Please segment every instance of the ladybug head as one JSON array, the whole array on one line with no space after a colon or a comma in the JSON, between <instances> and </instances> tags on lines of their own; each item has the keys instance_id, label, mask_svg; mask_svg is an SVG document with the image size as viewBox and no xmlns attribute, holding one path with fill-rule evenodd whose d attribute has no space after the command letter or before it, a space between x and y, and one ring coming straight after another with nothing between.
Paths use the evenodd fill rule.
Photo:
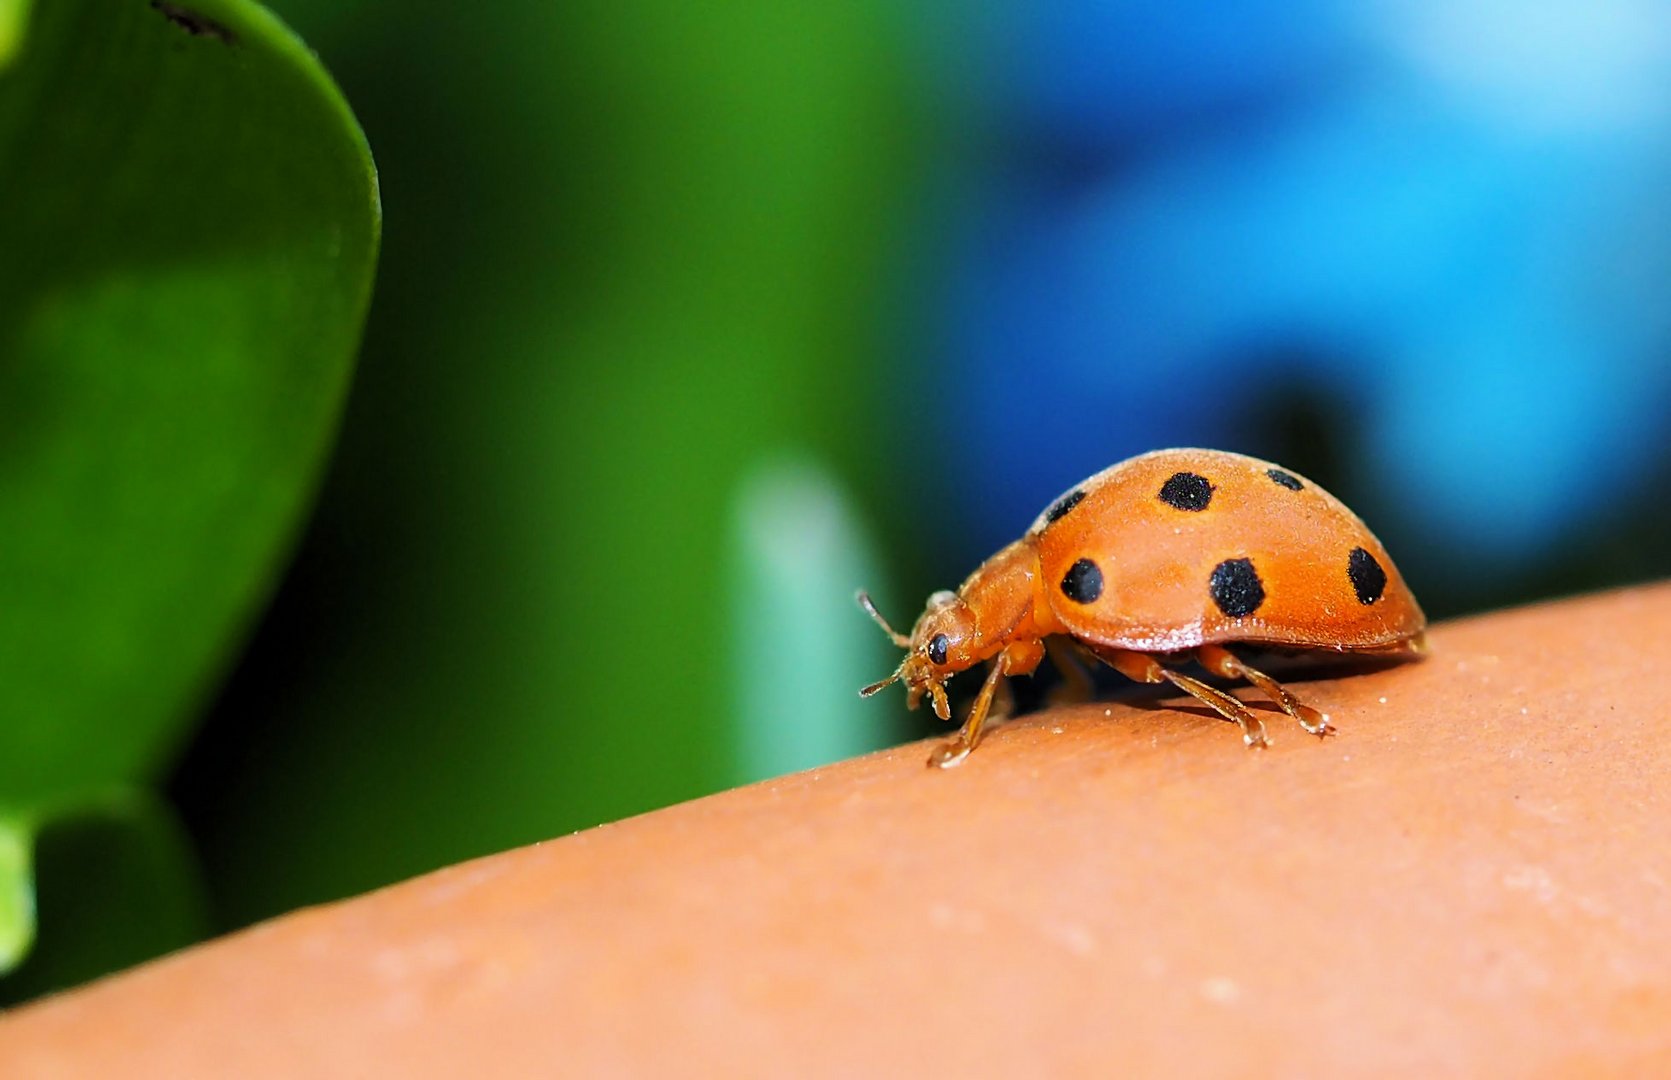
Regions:
<instances>
[{"instance_id":1,"label":"ladybug head","mask_svg":"<svg viewBox=\"0 0 1671 1080\"><path fill-rule=\"evenodd\" d=\"M909 636L894 631L863 591L858 594L858 602L878 623L897 645L908 650L906 657L891 676L860 690L862 696L871 696L897 680L905 682L908 692L908 706L915 709L925 693L931 696L935 713L943 720L950 720L950 710L943 683L951 676L977 662L968 649L974 637L975 620L966 603L950 590L933 593Z\"/></svg>"}]
</instances>

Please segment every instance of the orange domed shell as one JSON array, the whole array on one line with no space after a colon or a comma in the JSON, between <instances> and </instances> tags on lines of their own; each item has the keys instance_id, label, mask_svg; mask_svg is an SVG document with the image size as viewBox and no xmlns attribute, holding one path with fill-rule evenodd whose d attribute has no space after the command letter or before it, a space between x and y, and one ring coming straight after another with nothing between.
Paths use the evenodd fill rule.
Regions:
<instances>
[{"instance_id":1,"label":"orange domed shell","mask_svg":"<svg viewBox=\"0 0 1671 1080\"><path fill-rule=\"evenodd\" d=\"M1141 652L1168 652L1231 641L1338 650L1372 650L1409 641L1424 630L1425 616L1384 548L1358 517L1321 487L1272 463L1233 453L1201 449L1172 449L1152 452L1112 466L1064 494L1034 522L1026 537L1037 546L1044 589L1055 617L1076 639Z\"/></svg>"}]
</instances>

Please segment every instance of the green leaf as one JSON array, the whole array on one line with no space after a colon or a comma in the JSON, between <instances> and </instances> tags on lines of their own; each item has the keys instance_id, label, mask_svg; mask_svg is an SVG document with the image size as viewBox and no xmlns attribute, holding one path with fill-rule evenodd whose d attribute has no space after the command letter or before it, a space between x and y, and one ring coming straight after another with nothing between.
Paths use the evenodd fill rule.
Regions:
<instances>
[{"instance_id":1,"label":"green leaf","mask_svg":"<svg viewBox=\"0 0 1671 1080\"><path fill-rule=\"evenodd\" d=\"M0 0L0 50L16 49L0 76L0 542L0 813L16 821L69 811L94 794L156 776L264 600L316 483L340 411L369 298L379 233L379 197L368 147L346 104L311 52L270 13L244 0L60 0L31 9L26 38L15 43L23 6Z\"/></svg>"}]
</instances>

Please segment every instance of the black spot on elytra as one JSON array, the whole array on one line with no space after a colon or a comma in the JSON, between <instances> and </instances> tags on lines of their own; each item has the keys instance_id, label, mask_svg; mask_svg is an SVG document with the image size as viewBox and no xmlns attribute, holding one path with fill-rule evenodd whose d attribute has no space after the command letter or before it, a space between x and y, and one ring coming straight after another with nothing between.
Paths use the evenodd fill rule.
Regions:
<instances>
[{"instance_id":1,"label":"black spot on elytra","mask_svg":"<svg viewBox=\"0 0 1671 1080\"><path fill-rule=\"evenodd\" d=\"M1359 546L1349 554L1347 572L1360 603L1366 605L1374 604L1383 594L1388 579L1384 570L1372 554Z\"/></svg>"},{"instance_id":2,"label":"black spot on elytra","mask_svg":"<svg viewBox=\"0 0 1671 1080\"><path fill-rule=\"evenodd\" d=\"M929 641L928 652L929 659L936 665L942 665L946 663L948 651L949 640L946 634L942 633L936 635Z\"/></svg>"},{"instance_id":3,"label":"black spot on elytra","mask_svg":"<svg viewBox=\"0 0 1671 1080\"><path fill-rule=\"evenodd\" d=\"M1059 586L1068 599L1080 604L1089 604L1098 599L1102 593L1104 584L1102 572L1096 563L1087 558L1081 558L1070 567Z\"/></svg>"},{"instance_id":4,"label":"black spot on elytra","mask_svg":"<svg viewBox=\"0 0 1671 1080\"><path fill-rule=\"evenodd\" d=\"M236 43L237 36L230 28L191 9L165 0L151 0L151 7L163 15L171 23L193 36L207 37L228 45Z\"/></svg>"},{"instance_id":5,"label":"black spot on elytra","mask_svg":"<svg viewBox=\"0 0 1671 1080\"><path fill-rule=\"evenodd\" d=\"M1047 525L1054 523L1072 510L1084 499L1086 492L1082 489L1077 489L1063 496L1050 506L1045 515L1045 521Z\"/></svg>"},{"instance_id":6,"label":"black spot on elytra","mask_svg":"<svg viewBox=\"0 0 1671 1080\"><path fill-rule=\"evenodd\" d=\"M1262 582L1250 558L1224 560L1214 568L1209 581L1209 592L1214 602L1225 615L1238 618L1252 614L1262 605L1266 597Z\"/></svg>"},{"instance_id":7,"label":"black spot on elytra","mask_svg":"<svg viewBox=\"0 0 1671 1080\"><path fill-rule=\"evenodd\" d=\"M1299 479L1282 469L1273 467L1266 471L1266 475L1274 482L1280 486L1293 491L1303 490L1303 484Z\"/></svg>"},{"instance_id":8,"label":"black spot on elytra","mask_svg":"<svg viewBox=\"0 0 1671 1080\"><path fill-rule=\"evenodd\" d=\"M1174 474L1166 480L1158 494L1160 500L1177 509L1187 511L1202 511L1208 507L1214 490L1213 485L1204 477L1198 474L1182 471Z\"/></svg>"}]
</instances>

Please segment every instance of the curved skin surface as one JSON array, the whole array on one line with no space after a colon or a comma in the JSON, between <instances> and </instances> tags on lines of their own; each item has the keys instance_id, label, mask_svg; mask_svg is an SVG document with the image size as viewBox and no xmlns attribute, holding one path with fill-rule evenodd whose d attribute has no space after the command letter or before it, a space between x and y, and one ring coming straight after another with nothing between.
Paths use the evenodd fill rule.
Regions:
<instances>
[{"instance_id":1,"label":"curved skin surface","mask_svg":"<svg viewBox=\"0 0 1671 1080\"><path fill-rule=\"evenodd\" d=\"M1003 726L957 771L924 770L925 744L913 744L703 799L442 871L355 899L297 913L0 1017L0 1072L10 1078L605 1076L1671 1076L1671 704L1671 583L1478 617L1432 628L1429 660L1304 685L1341 727L1330 741L1280 731L1268 752L1250 755L1216 718L1167 689L1024 716ZM596 722L631 723L639 702L623 695L619 714Z\"/></svg>"},{"instance_id":2,"label":"curved skin surface","mask_svg":"<svg viewBox=\"0 0 1671 1080\"><path fill-rule=\"evenodd\" d=\"M1056 618L1072 635L1098 644L1137 651L1167 652L1209 643L1251 642L1304 647L1377 650L1419 635L1426 619L1383 546L1350 509L1314 483L1271 462L1222 451L1173 448L1122 461L1077 486L1041 514L1027 534L1038 546L1045 590ZM1100 586L1090 603L1072 599L1088 565L1095 567Z\"/></svg>"}]
</instances>

